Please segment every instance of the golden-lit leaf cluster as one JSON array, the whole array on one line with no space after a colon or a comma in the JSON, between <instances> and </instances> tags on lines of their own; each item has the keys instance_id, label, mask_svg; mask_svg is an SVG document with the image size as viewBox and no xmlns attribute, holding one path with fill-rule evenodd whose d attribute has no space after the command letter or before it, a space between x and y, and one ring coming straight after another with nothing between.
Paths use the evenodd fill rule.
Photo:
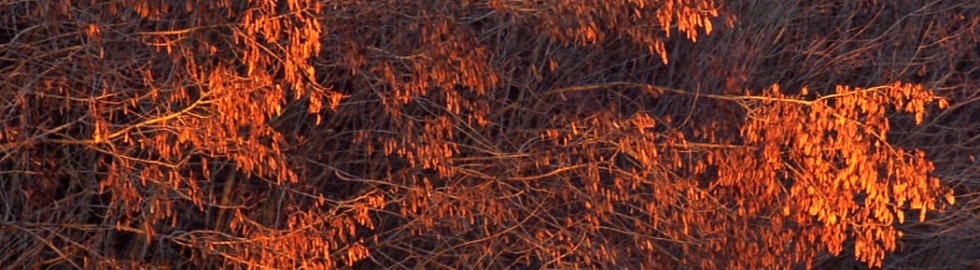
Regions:
<instances>
[{"instance_id":1,"label":"golden-lit leaf cluster","mask_svg":"<svg viewBox=\"0 0 980 270\"><path fill-rule=\"evenodd\" d=\"M895 250L899 233L893 228L893 224L904 223L905 207L919 211L919 221L924 219L927 211L938 209L940 198L952 198L952 190L943 188L936 177L930 175L934 168L921 151L907 152L889 145L887 135L889 124L886 112L903 112L915 115L916 123L921 122L924 105L941 100L918 85L897 83L867 88L839 86L831 94L812 100L773 101L763 100L750 121L741 131L746 143L763 148L762 156L751 161L770 168L756 170L772 172L756 179L765 185L787 189L782 215L789 221L799 224L817 223L823 226L814 228L811 235L797 239L777 239L782 242L791 241L805 245L825 245L832 254L840 254L846 239L854 239L854 253L858 260L867 262L869 266L880 266L885 253ZM767 91L774 98L783 99L787 97L776 84ZM782 197L785 190L769 188L764 196Z\"/></svg>"},{"instance_id":2,"label":"golden-lit leaf cluster","mask_svg":"<svg viewBox=\"0 0 980 270\"><path fill-rule=\"evenodd\" d=\"M719 5L718 1L654 0L605 1L597 0L561 0L540 2L532 1L500 1L509 3L494 5L492 0L490 5L501 12L514 13L531 13L523 22L532 26L536 30L564 43L587 46L610 40L620 40L633 43L652 54L659 55L664 64L669 61L665 42L675 31L692 41L697 41L702 31L709 35L714 28L712 20L719 16Z\"/></svg>"}]
</instances>

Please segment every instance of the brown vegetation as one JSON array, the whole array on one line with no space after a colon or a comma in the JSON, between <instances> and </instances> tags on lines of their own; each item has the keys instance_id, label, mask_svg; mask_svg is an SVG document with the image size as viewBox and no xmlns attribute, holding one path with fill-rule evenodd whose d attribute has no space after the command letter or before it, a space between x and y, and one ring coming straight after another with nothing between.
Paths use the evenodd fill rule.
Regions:
<instances>
[{"instance_id":1,"label":"brown vegetation","mask_svg":"<svg viewBox=\"0 0 980 270\"><path fill-rule=\"evenodd\" d=\"M749 269L833 267L963 268L980 265L980 90L980 5L971 1L732 1L712 0L398 1L225 1L70 1L0 1L0 268L29 268L468 269L595 269L644 268Z\"/></svg>"}]
</instances>

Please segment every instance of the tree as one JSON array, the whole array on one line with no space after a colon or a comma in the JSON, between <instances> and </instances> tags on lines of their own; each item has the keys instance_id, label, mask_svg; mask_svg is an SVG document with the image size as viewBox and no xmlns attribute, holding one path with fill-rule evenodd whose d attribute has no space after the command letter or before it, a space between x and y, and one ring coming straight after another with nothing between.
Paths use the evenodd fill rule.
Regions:
<instances>
[{"instance_id":1,"label":"tree","mask_svg":"<svg viewBox=\"0 0 980 270\"><path fill-rule=\"evenodd\" d=\"M929 159L944 152L919 143L926 129L961 123L976 109L976 70L968 70L978 52L953 48L978 48L977 7L959 3L879 2L661 0L646 1L185 1L148 2L140 1L80 2L36 1L0 2L0 72L3 76L2 186L4 200L0 260L13 267L140 268L164 264L182 268L497 268L534 267L575 268L808 268L844 253L869 267L881 267L905 235L924 231L901 224L919 224L978 188L974 182L937 177L972 169ZM976 204L976 200L952 206L952 217ZM961 143L970 156L979 149L975 138ZM969 135L970 129L940 129L947 136ZM962 219L941 225L951 229L971 221Z\"/></svg>"}]
</instances>

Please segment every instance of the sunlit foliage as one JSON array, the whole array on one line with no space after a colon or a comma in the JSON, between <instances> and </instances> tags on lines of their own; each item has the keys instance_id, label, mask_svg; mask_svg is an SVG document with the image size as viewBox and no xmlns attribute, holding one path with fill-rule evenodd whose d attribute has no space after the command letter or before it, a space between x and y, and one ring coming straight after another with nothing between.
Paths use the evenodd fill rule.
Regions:
<instances>
[{"instance_id":1,"label":"sunlit foliage","mask_svg":"<svg viewBox=\"0 0 980 270\"><path fill-rule=\"evenodd\" d=\"M901 249L903 238L922 239L932 220L951 233L943 238L977 245L969 210L979 205L975 155L980 152L978 113L980 6L938 1L734 1L704 0L406 1L224 0L134 1L0 1L0 148L0 214L0 266L19 268L233 268L264 269L401 268L732 269L810 268L842 257L861 266L882 267ZM932 142L950 136L959 142Z\"/></svg>"}]
</instances>

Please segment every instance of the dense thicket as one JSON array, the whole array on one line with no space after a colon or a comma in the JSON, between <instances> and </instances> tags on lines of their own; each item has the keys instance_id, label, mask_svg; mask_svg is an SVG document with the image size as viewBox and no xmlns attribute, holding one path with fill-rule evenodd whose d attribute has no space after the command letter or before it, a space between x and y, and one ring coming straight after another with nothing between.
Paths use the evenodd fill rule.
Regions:
<instances>
[{"instance_id":1,"label":"dense thicket","mask_svg":"<svg viewBox=\"0 0 980 270\"><path fill-rule=\"evenodd\" d=\"M757 269L827 266L962 268L980 265L980 164L980 25L980 1L731 1L715 0L395 1L209 1L78 1L0 0L0 266L12 268L251 268L598 269L638 268Z\"/></svg>"}]
</instances>

